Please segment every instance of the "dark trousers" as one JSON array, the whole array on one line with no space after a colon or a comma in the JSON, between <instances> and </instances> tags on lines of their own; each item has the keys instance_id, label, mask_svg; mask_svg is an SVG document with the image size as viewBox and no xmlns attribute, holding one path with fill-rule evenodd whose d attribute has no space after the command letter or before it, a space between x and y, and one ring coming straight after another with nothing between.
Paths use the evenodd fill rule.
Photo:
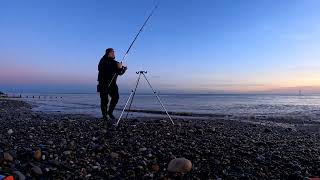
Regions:
<instances>
[{"instance_id":1,"label":"dark trousers","mask_svg":"<svg viewBox=\"0 0 320 180\"><path fill-rule=\"evenodd\" d=\"M118 102L119 98L118 86L115 84L110 86L108 90L106 86L105 87L101 87L100 91L101 109L101 110L103 117L107 117L107 114L112 114ZM109 99L108 95L109 96L111 97L111 100L110 105L108 110L108 107Z\"/></svg>"}]
</instances>

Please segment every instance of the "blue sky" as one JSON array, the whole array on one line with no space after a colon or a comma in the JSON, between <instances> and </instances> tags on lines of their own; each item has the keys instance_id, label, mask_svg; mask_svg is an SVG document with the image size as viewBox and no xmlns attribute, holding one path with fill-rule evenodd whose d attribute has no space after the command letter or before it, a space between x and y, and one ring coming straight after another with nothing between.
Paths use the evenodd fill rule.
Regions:
<instances>
[{"instance_id":1,"label":"blue sky","mask_svg":"<svg viewBox=\"0 0 320 180\"><path fill-rule=\"evenodd\" d=\"M316 0L191 0L160 0L159 7L132 49L125 63L129 69L125 76L118 79L121 91L127 91L134 85L136 78L135 70L149 70L148 76L156 89L167 92L248 92L301 87L317 90L320 85L320 54L319 49L320 41L320 1ZM123 0L80 0L76 1L48 0L44 1L38 0L0 0L0 89L12 90L17 89L27 91L83 91L94 92L96 83L97 71L97 65L106 47L113 47L116 51L117 59L121 59L124 53L153 6L155 1L151 0L139 0L135 1Z\"/></svg>"}]
</instances>

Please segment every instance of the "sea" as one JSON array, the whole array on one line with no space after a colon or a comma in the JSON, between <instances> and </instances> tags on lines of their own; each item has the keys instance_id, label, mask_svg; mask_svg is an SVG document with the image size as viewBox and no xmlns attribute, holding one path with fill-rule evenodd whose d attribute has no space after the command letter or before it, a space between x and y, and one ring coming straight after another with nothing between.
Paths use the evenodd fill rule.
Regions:
<instances>
[{"instance_id":1,"label":"sea","mask_svg":"<svg viewBox=\"0 0 320 180\"><path fill-rule=\"evenodd\" d=\"M172 112L178 115L183 114L202 116L214 115L231 116L297 116L306 117L313 120L320 120L320 95L303 95L249 94L160 94L159 97L167 111ZM85 114L97 117L101 117L100 106L100 101L99 94L95 93L23 93L21 99L30 103L35 106L32 110L50 113L57 112L71 114ZM157 114L154 112L165 112L157 98L154 94L136 94L133 99L131 108L139 112L129 113L130 116L150 115ZM120 94L119 102L115 111L115 115L119 115L129 97L129 94Z\"/></svg>"}]
</instances>

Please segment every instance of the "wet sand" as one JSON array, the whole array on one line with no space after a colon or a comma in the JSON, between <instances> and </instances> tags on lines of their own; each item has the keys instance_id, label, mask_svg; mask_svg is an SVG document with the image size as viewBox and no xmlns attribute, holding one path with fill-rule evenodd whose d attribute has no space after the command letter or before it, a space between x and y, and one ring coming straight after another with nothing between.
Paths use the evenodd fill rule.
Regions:
<instances>
[{"instance_id":1,"label":"wet sand","mask_svg":"<svg viewBox=\"0 0 320 180\"><path fill-rule=\"evenodd\" d=\"M50 179L200 179L300 179L307 177L320 176L320 126L318 122L311 121L306 125L304 120L298 121L294 118L265 120L264 122L250 118L226 120L218 117L210 117L206 120L194 118L175 118L175 126L166 117L160 118L138 118L122 121L117 128L106 123L100 119L84 115L51 114L32 112L30 105L24 102L14 100L0 99L0 172L5 172L18 174L23 177ZM192 170L186 174L169 173L167 169L168 163L176 157L183 157L189 159L193 165ZM272 122L285 123L287 126L277 125Z\"/></svg>"}]
</instances>

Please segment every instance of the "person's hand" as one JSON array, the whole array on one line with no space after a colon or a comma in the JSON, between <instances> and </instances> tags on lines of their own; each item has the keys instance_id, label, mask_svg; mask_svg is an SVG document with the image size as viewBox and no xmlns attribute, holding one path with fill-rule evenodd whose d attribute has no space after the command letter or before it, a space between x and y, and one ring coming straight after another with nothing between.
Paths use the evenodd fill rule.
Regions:
<instances>
[{"instance_id":1,"label":"person's hand","mask_svg":"<svg viewBox=\"0 0 320 180\"><path fill-rule=\"evenodd\" d=\"M118 63L117 64L117 65L119 69L123 68L122 62Z\"/></svg>"}]
</instances>

